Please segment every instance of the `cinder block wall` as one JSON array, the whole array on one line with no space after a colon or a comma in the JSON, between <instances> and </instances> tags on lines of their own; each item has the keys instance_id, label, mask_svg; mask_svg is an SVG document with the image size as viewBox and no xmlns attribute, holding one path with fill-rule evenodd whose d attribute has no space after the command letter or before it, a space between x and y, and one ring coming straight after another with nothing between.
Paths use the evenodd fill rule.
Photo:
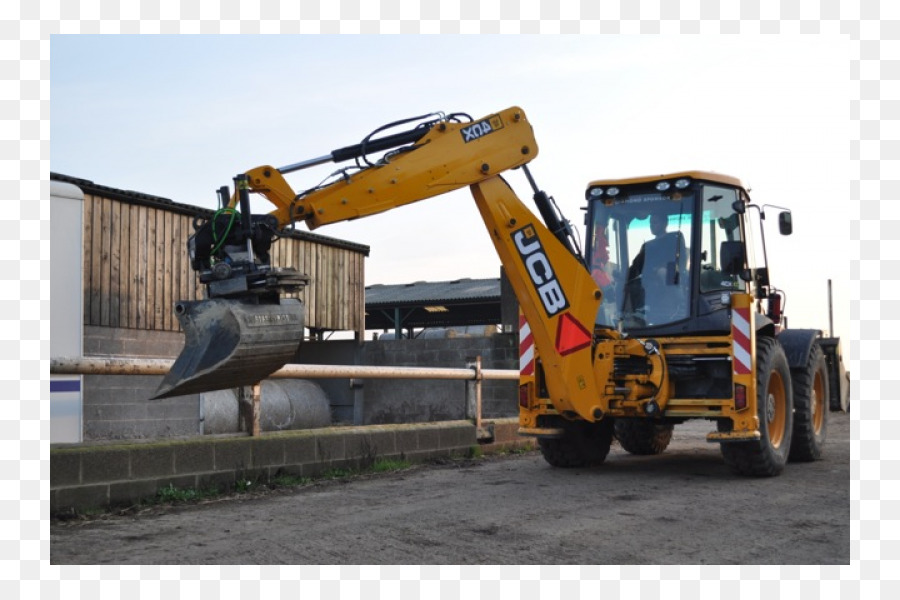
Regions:
<instances>
[{"instance_id":1,"label":"cinder block wall","mask_svg":"<svg viewBox=\"0 0 900 600\"><path fill-rule=\"evenodd\" d=\"M396 425L377 427L346 427L270 433L259 437L239 436L209 436L184 440L90 444L50 449L50 510L53 515L63 514L91 509L133 504L152 497L168 486L183 489L233 489L238 481L267 482L280 474L315 478L330 469L365 469L379 459L400 459L416 462L465 455L477 444L474 424L457 421L431 424ZM503 447L527 447L522 443L505 439Z\"/></svg>"},{"instance_id":2,"label":"cinder block wall","mask_svg":"<svg viewBox=\"0 0 900 600\"><path fill-rule=\"evenodd\" d=\"M162 376L122 376L90 375L84 377L83 410L84 441L109 440L150 439L198 435L201 431L199 394L154 401L149 400L162 380ZM89 356L119 356L153 358L173 358L180 353L185 337L179 332L154 331L120 328L86 326L84 330L84 355Z\"/></svg>"},{"instance_id":3,"label":"cinder block wall","mask_svg":"<svg viewBox=\"0 0 900 600\"><path fill-rule=\"evenodd\" d=\"M367 341L362 346L352 341L304 343L298 354L298 362L313 364L351 364L362 365L461 368L481 355L483 369L518 369L518 339L516 334L499 334L485 337ZM352 390L347 380L316 380L329 396L336 421L353 422L353 402L361 399L363 405L362 424L410 423L462 419L466 416L466 381L367 379L359 390ZM516 417L518 413L516 381L488 381L482 383L482 418Z\"/></svg>"},{"instance_id":4,"label":"cinder block wall","mask_svg":"<svg viewBox=\"0 0 900 600\"><path fill-rule=\"evenodd\" d=\"M483 369L518 369L518 343L516 335L500 334L487 337L439 339L371 341L366 344L364 350L366 364L383 365L459 368L481 356ZM412 422L465 418L466 381L404 380L371 380L365 382L365 424ZM482 418L496 418L517 416L517 382L488 380L482 383Z\"/></svg>"}]
</instances>

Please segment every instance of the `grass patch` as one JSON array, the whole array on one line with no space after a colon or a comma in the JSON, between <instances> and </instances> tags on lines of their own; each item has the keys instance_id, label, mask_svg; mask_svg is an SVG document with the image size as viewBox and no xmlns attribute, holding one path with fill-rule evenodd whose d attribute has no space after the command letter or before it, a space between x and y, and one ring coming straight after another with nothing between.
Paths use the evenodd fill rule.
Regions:
<instances>
[{"instance_id":1,"label":"grass patch","mask_svg":"<svg viewBox=\"0 0 900 600\"><path fill-rule=\"evenodd\" d=\"M155 497L142 501L142 507L165 504L185 504L224 497L231 493L242 494L257 491L273 490L311 485L321 481L338 481L369 474L382 474L398 472L414 467L411 462L402 458L375 458L373 462L360 468L331 468L313 477L285 474L279 474L266 481L254 481L241 477L237 478L230 489L209 488L205 489L177 488L171 484L159 490ZM462 452L457 458L467 460L484 458L485 454L480 446L474 445ZM529 449L511 448L503 452L513 454L528 453Z\"/></svg>"},{"instance_id":2,"label":"grass patch","mask_svg":"<svg viewBox=\"0 0 900 600\"><path fill-rule=\"evenodd\" d=\"M122 509L99 508L55 515L58 520L81 518L91 520L102 518L111 514L121 515L138 512L166 505L190 504L227 497L230 494L241 494L253 492L261 492L310 485L320 481L341 480L372 473L387 473L396 472L411 468L412 464L408 460L380 458L359 469L337 468L330 469L314 477L307 477L285 474L276 475L267 481L252 481L240 475L228 489L213 487L201 489L176 487L171 483L157 490L156 495L142 500L135 505Z\"/></svg>"},{"instance_id":3,"label":"grass patch","mask_svg":"<svg viewBox=\"0 0 900 600\"><path fill-rule=\"evenodd\" d=\"M399 471L407 469L411 467L411 463L409 461L396 459L380 459L375 462L371 469L374 473L381 473Z\"/></svg>"},{"instance_id":4,"label":"grass patch","mask_svg":"<svg viewBox=\"0 0 900 600\"><path fill-rule=\"evenodd\" d=\"M355 469L338 468L330 469L322 473L317 479L326 480L344 479L371 473L386 473L399 471L407 469L411 467L411 462L399 459L383 459L376 459L370 465Z\"/></svg>"},{"instance_id":5,"label":"grass patch","mask_svg":"<svg viewBox=\"0 0 900 600\"><path fill-rule=\"evenodd\" d=\"M176 488L172 483L157 491L155 499L155 503L180 503L193 502L218 496L220 491L213 489Z\"/></svg>"},{"instance_id":6,"label":"grass patch","mask_svg":"<svg viewBox=\"0 0 900 600\"><path fill-rule=\"evenodd\" d=\"M322 480L329 480L342 479L350 477L361 472L350 469L333 468L323 472L318 478Z\"/></svg>"},{"instance_id":7,"label":"grass patch","mask_svg":"<svg viewBox=\"0 0 900 600\"><path fill-rule=\"evenodd\" d=\"M272 478L270 481L270 485L277 487L293 487L307 485L313 482L312 477L306 477L282 474Z\"/></svg>"}]
</instances>

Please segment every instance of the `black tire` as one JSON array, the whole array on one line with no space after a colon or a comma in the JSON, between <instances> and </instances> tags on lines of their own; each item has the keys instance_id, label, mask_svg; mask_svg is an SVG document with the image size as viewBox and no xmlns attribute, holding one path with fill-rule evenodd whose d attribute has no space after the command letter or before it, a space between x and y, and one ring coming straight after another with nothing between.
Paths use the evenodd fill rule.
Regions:
<instances>
[{"instance_id":1,"label":"black tire","mask_svg":"<svg viewBox=\"0 0 900 600\"><path fill-rule=\"evenodd\" d=\"M790 448L793 429L793 415L791 377L789 366L784 351L774 338L760 336L757 341L756 374L758 414L760 425L761 440L742 442L725 442L721 444L721 451L726 463L732 471L740 475L768 477L780 474L786 464ZM720 430L731 427L731 420L720 420L719 425Z\"/></svg>"},{"instance_id":2,"label":"black tire","mask_svg":"<svg viewBox=\"0 0 900 600\"><path fill-rule=\"evenodd\" d=\"M671 441L674 425L655 422L648 419L635 419L625 418L616 420L614 424L614 433L623 449L634 455L656 455L662 453L667 447Z\"/></svg>"},{"instance_id":3,"label":"black tire","mask_svg":"<svg viewBox=\"0 0 900 600\"><path fill-rule=\"evenodd\" d=\"M804 367L791 370L792 380L794 414L793 433L789 456L789 461L808 462L820 459L826 436L827 422L827 415L829 411L829 386L827 364L823 353L819 345L814 343L810 350L807 362Z\"/></svg>"},{"instance_id":4,"label":"black tire","mask_svg":"<svg viewBox=\"0 0 900 600\"><path fill-rule=\"evenodd\" d=\"M561 438L539 438L538 443L544 459L552 466L564 468L585 467L598 465L604 462L609 452L613 436L613 420L608 418L595 423L583 422L565 422L563 426L565 433Z\"/></svg>"}]
</instances>

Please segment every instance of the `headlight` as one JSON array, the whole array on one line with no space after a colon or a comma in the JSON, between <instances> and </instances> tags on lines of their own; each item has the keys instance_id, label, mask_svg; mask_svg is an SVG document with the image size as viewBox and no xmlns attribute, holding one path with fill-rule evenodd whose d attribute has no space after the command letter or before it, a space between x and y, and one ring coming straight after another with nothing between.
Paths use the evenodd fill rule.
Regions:
<instances>
[{"instance_id":1,"label":"headlight","mask_svg":"<svg viewBox=\"0 0 900 600\"><path fill-rule=\"evenodd\" d=\"M603 195L603 189L598 187L596 187L588 190L588 196L591 198L597 198Z\"/></svg>"},{"instance_id":2,"label":"headlight","mask_svg":"<svg viewBox=\"0 0 900 600\"><path fill-rule=\"evenodd\" d=\"M670 183L666 181L661 181L656 184L656 190L662 192L666 191L667 190L671 187Z\"/></svg>"},{"instance_id":3,"label":"headlight","mask_svg":"<svg viewBox=\"0 0 900 600\"><path fill-rule=\"evenodd\" d=\"M619 192L619 188L615 187L611 187L606 190L607 195L612 196L617 196Z\"/></svg>"},{"instance_id":4,"label":"headlight","mask_svg":"<svg viewBox=\"0 0 900 600\"><path fill-rule=\"evenodd\" d=\"M690 185L690 180L685 178L684 178L677 180L675 183L676 188L680 189L684 189Z\"/></svg>"}]
</instances>

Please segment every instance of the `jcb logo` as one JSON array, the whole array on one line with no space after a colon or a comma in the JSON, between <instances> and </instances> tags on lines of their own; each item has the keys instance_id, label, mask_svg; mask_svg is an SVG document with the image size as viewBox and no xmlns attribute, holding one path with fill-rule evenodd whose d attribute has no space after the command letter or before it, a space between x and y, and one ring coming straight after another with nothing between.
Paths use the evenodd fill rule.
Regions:
<instances>
[{"instance_id":1,"label":"jcb logo","mask_svg":"<svg viewBox=\"0 0 900 600\"><path fill-rule=\"evenodd\" d=\"M460 130L465 143L477 140L503 127L502 119L497 115L493 115L483 120L463 128Z\"/></svg>"},{"instance_id":2,"label":"jcb logo","mask_svg":"<svg viewBox=\"0 0 900 600\"><path fill-rule=\"evenodd\" d=\"M533 227L527 226L513 233L512 238L544 308L551 317L568 308L569 304L559 283L538 237Z\"/></svg>"}]
</instances>

